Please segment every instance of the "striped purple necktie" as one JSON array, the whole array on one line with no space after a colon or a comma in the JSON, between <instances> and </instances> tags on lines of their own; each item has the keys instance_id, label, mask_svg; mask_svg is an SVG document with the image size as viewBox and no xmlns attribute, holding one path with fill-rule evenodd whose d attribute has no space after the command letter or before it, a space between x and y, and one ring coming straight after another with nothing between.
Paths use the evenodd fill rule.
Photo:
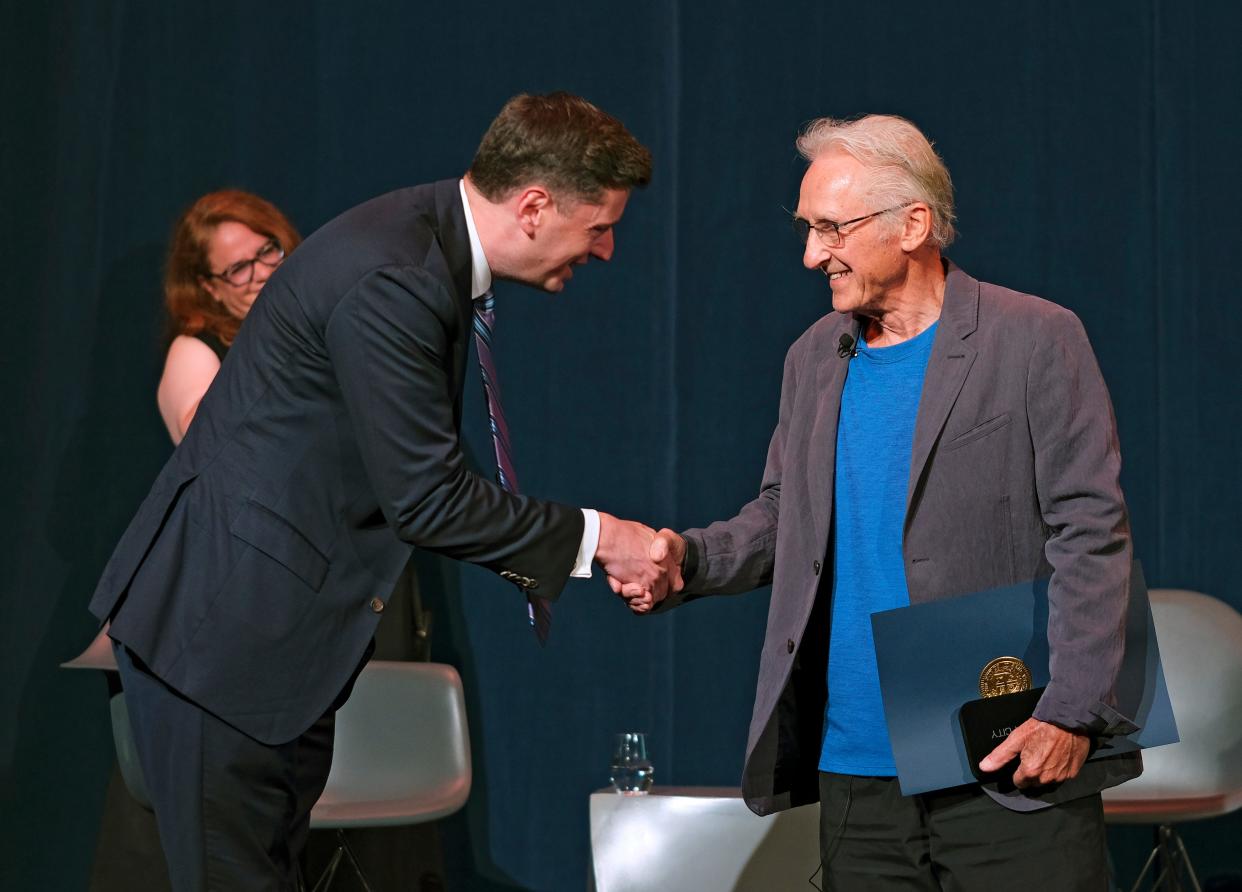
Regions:
<instances>
[{"instance_id":1,"label":"striped purple necktie","mask_svg":"<svg viewBox=\"0 0 1242 892\"><path fill-rule=\"evenodd\" d=\"M519 488L513 462L509 432L504 416L492 348L492 332L495 316L495 298L490 290L474 301L473 328L481 372L497 466L497 481L508 493L519 494ZM541 644L546 644L551 622L550 602L527 591L528 611L530 622Z\"/></svg>"}]
</instances>

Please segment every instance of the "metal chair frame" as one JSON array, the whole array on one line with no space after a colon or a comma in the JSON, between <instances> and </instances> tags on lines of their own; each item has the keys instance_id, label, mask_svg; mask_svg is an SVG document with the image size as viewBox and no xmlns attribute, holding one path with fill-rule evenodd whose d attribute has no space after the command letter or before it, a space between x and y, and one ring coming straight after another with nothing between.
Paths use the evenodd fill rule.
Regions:
<instances>
[{"instance_id":1,"label":"metal chair frame","mask_svg":"<svg viewBox=\"0 0 1242 892\"><path fill-rule=\"evenodd\" d=\"M1163 889L1167 892L1183 892L1184 888L1180 879L1181 874L1185 873L1190 882L1190 888L1196 892L1202 892L1198 879L1180 835L1172 825L1159 825L1154 832L1154 846L1130 892L1138 892L1149 872L1154 876L1150 892Z\"/></svg>"}]
</instances>

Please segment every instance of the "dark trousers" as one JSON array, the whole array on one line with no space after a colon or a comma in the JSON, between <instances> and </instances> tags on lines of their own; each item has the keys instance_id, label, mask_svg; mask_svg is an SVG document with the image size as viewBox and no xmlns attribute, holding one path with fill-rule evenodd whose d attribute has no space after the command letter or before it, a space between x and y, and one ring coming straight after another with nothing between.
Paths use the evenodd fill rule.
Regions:
<instances>
[{"instance_id":1,"label":"dark trousers","mask_svg":"<svg viewBox=\"0 0 1242 892\"><path fill-rule=\"evenodd\" d=\"M289 743L271 747L254 740L170 689L154 676L123 646L114 644L136 747L154 809L173 888L177 892L287 892L297 889L297 861L308 832L310 811L325 786L331 763L336 704L304 734Z\"/></svg>"},{"instance_id":2,"label":"dark trousers","mask_svg":"<svg viewBox=\"0 0 1242 892\"><path fill-rule=\"evenodd\" d=\"M989 889L1076 892L1102 892L1108 888L1106 844L1101 797L1097 794L1033 812L1017 813L996 803L976 785L905 797L895 779L820 773L821 818L820 844L825 890L848 892L879 890L967 892Z\"/></svg>"}]
</instances>

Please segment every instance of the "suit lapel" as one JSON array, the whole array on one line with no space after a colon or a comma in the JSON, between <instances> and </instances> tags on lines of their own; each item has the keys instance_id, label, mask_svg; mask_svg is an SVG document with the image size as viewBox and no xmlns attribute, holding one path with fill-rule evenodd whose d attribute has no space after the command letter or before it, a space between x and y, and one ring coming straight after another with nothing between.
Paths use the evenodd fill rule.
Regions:
<instances>
[{"instance_id":1,"label":"suit lapel","mask_svg":"<svg viewBox=\"0 0 1242 892\"><path fill-rule=\"evenodd\" d=\"M459 307L463 309L464 317L468 322L471 318L471 255L469 238L458 180L442 180L434 184L438 236L452 276L452 284L457 294Z\"/></svg>"},{"instance_id":2,"label":"suit lapel","mask_svg":"<svg viewBox=\"0 0 1242 892\"><path fill-rule=\"evenodd\" d=\"M912 507L930 455L974 362L977 352L966 340L978 327L979 283L949 262L940 322L926 372L917 415L909 478L905 522L908 530Z\"/></svg>"},{"instance_id":3,"label":"suit lapel","mask_svg":"<svg viewBox=\"0 0 1242 892\"><path fill-rule=\"evenodd\" d=\"M453 352L452 387L454 398L454 418L459 430L462 422L465 367L469 353L469 340L473 322L473 311L470 242L458 180L442 180L434 184L435 210L437 237L449 269L458 312L458 342Z\"/></svg>"}]
</instances>

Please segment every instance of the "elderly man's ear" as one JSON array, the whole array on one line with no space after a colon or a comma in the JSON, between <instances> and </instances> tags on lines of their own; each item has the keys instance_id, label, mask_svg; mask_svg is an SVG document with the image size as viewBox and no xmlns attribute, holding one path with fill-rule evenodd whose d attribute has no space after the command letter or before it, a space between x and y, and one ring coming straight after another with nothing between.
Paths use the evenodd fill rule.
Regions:
<instances>
[{"instance_id":1,"label":"elderly man's ear","mask_svg":"<svg viewBox=\"0 0 1242 892\"><path fill-rule=\"evenodd\" d=\"M931 236L933 225L933 219L929 206L921 202L915 202L905 210L905 219L900 238L900 246L904 252L912 252L923 246Z\"/></svg>"}]
</instances>

